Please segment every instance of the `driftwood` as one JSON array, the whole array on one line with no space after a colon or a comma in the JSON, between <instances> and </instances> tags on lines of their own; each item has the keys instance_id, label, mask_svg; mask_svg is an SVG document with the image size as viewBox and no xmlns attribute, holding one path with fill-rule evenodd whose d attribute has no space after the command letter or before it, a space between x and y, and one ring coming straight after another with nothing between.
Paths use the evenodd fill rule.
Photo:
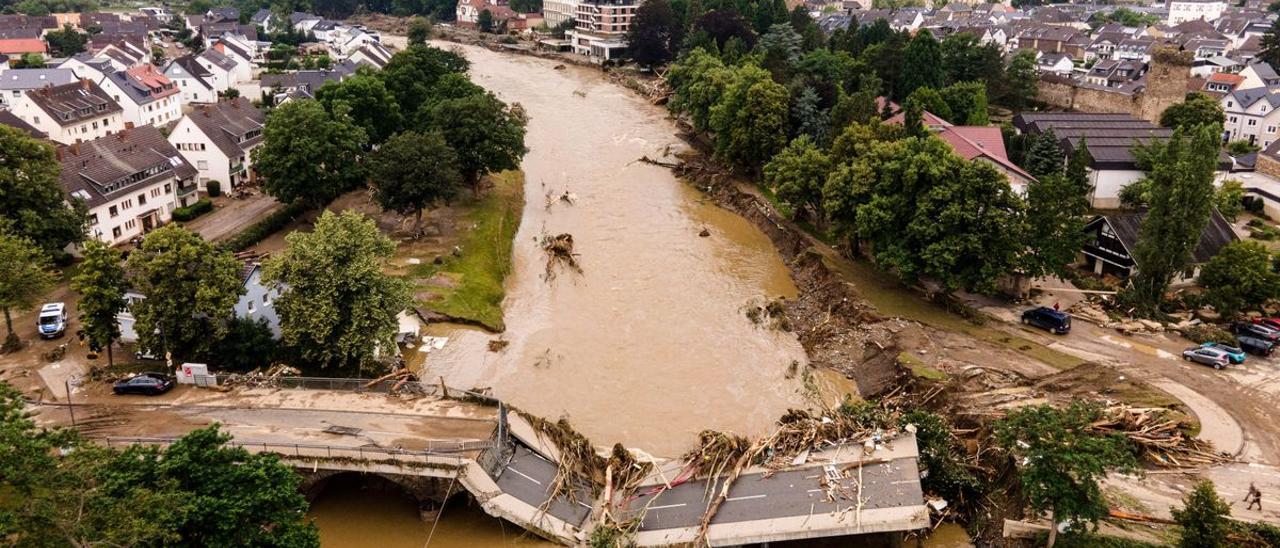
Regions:
<instances>
[{"instance_id":1,"label":"driftwood","mask_svg":"<svg viewBox=\"0 0 1280 548\"><path fill-rule=\"evenodd\" d=\"M1230 456L1217 450L1208 442L1187 435L1184 431L1184 424L1171 418L1167 410L1159 408L1136 408L1121 405L1108 408L1103 418L1093 423L1091 427L1095 432L1107 434L1117 433L1123 435L1137 447L1143 459L1157 466L1181 468L1223 463L1232 460Z\"/></svg>"},{"instance_id":2,"label":"driftwood","mask_svg":"<svg viewBox=\"0 0 1280 548\"><path fill-rule=\"evenodd\" d=\"M546 266L546 280L554 279L556 271L555 266L559 263L580 274L583 272L577 260L578 255L574 250L574 241L572 235L567 233L563 233L555 236L543 235L541 245L548 255L548 260Z\"/></svg>"}]
</instances>

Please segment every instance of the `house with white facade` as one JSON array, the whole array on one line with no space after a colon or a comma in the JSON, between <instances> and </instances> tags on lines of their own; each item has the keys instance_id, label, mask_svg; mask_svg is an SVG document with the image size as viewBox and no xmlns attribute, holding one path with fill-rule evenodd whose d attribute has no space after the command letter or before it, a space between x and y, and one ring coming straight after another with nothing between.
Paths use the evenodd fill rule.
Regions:
<instances>
[{"instance_id":1,"label":"house with white facade","mask_svg":"<svg viewBox=\"0 0 1280 548\"><path fill-rule=\"evenodd\" d=\"M262 143L262 133L265 121L265 114L253 106L248 99L241 97L217 103L193 105L193 111L182 118L169 134L168 140L187 161L197 168L200 188L206 188L209 181L218 181L224 190L238 186L253 179L251 152Z\"/></svg>"},{"instance_id":2,"label":"house with white facade","mask_svg":"<svg viewBox=\"0 0 1280 548\"><path fill-rule=\"evenodd\" d=\"M1277 129L1280 125L1280 88L1254 88L1252 89L1237 89L1226 95L1220 100L1225 116L1224 131L1228 141L1241 140L1266 148L1277 139Z\"/></svg>"},{"instance_id":3,"label":"house with white facade","mask_svg":"<svg viewBox=\"0 0 1280 548\"><path fill-rule=\"evenodd\" d=\"M1219 18L1228 6L1224 0L1169 0L1168 5L1168 15L1166 21L1168 25L1177 25L1185 22L1198 20L1213 21Z\"/></svg>"},{"instance_id":4,"label":"house with white facade","mask_svg":"<svg viewBox=\"0 0 1280 548\"><path fill-rule=\"evenodd\" d=\"M111 245L121 244L160 226L171 219L172 210L195 202L197 198L194 183L196 172L165 139L157 127L143 126L122 131L85 142L61 146L57 151L61 169L60 182L69 198L83 201L88 208L89 235Z\"/></svg>"},{"instance_id":5,"label":"house with white facade","mask_svg":"<svg viewBox=\"0 0 1280 548\"><path fill-rule=\"evenodd\" d=\"M218 93L223 92L240 82L235 61L212 48L203 51L195 57L196 62L209 72L208 81Z\"/></svg>"},{"instance_id":6,"label":"house with white facade","mask_svg":"<svg viewBox=\"0 0 1280 548\"><path fill-rule=\"evenodd\" d=\"M1250 89L1264 87L1280 86L1280 76L1267 62L1258 62L1248 64L1238 73L1243 79L1236 88L1239 89Z\"/></svg>"},{"instance_id":7,"label":"house with white facade","mask_svg":"<svg viewBox=\"0 0 1280 548\"><path fill-rule=\"evenodd\" d=\"M371 66L377 69L382 69L389 63L393 54L380 43L369 43L351 53L346 59L351 62L357 65L366 65Z\"/></svg>"},{"instance_id":8,"label":"house with white facade","mask_svg":"<svg viewBox=\"0 0 1280 548\"><path fill-rule=\"evenodd\" d=\"M171 61L164 67L163 74L179 87L182 104L201 103L212 103L217 101L219 89L212 85L213 73L199 63L193 55L187 55Z\"/></svg>"},{"instance_id":9,"label":"house with white facade","mask_svg":"<svg viewBox=\"0 0 1280 548\"><path fill-rule=\"evenodd\" d=\"M75 73L71 70L58 68L52 69L27 69L11 69L0 72L0 105L12 106L25 92L49 86L58 86L72 83L78 80Z\"/></svg>"},{"instance_id":10,"label":"house with white facade","mask_svg":"<svg viewBox=\"0 0 1280 548\"><path fill-rule=\"evenodd\" d=\"M74 83L28 91L12 106L12 112L22 120L48 135L50 140L58 143L67 144L91 140L123 130L127 126L122 107L95 83L89 80L81 80Z\"/></svg>"},{"instance_id":11,"label":"house with white facade","mask_svg":"<svg viewBox=\"0 0 1280 548\"><path fill-rule=\"evenodd\" d=\"M180 119L183 105L181 91L175 83L150 64L145 64L123 71L110 74L99 84L122 107L125 120L137 126L149 125L162 126Z\"/></svg>"},{"instance_id":12,"label":"house with white facade","mask_svg":"<svg viewBox=\"0 0 1280 548\"><path fill-rule=\"evenodd\" d=\"M117 70L109 59L95 57L90 54L83 52L63 61L58 67L70 70L80 79L86 79L99 82L108 74Z\"/></svg>"},{"instance_id":13,"label":"house with white facade","mask_svg":"<svg viewBox=\"0 0 1280 548\"><path fill-rule=\"evenodd\" d=\"M256 58L255 46L234 35L225 35L212 44L212 49L233 61L235 65L232 71L235 83L247 82L253 79L253 73L252 69Z\"/></svg>"},{"instance_id":14,"label":"house with white facade","mask_svg":"<svg viewBox=\"0 0 1280 548\"><path fill-rule=\"evenodd\" d=\"M243 285L243 292L233 310L235 318L253 321L263 320L275 339L279 339L281 333L279 317L274 306L279 296L278 287L262 284L262 266L255 262L246 262L240 272ZM126 309L120 312L116 317L120 330L120 341L127 343L137 342L138 338L135 328L136 319L131 312L132 305L144 299L146 296L135 290L126 291L125 298L127 302Z\"/></svg>"}]
</instances>

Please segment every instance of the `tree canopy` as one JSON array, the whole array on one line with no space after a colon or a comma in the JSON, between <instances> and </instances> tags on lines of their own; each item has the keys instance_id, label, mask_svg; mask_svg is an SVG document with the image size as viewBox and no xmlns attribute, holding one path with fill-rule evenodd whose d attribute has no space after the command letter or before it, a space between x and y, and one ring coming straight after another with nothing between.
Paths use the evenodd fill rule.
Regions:
<instances>
[{"instance_id":1,"label":"tree canopy","mask_svg":"<svg viewBox=\"0 0 1280 548\"><path fill-rule=\"evenodd\" d=\"M652 66L664 64L672 60L678 45L672 41L678 34L677 30L680 22L667 0L649 0L639 6L629 28L627 38L632 58L635 62L643 66Z\"/></svg>"},{"instance_id":2,"label":"tree canopy","mask_svg":"<svg viewBox=\"0 0 1280 548\"><path fill-rule=\"evenodd\" d=\"M54 280L47 257L42 250L27 238L9 232L6 226L0 223L0 305L5 317L7 335L1 351L6 352L16 350L20 341L12 328L11 310L23 310L33 307L47 290L53 286Z\"/></svg>"},{"instance_id":3,"label":"tree canopy","mask_svg":"<svg viewBox=\"0 0 1280 548\"><path fill-rule=\"evenodd\" d=\"M451 200L463 186L463 180L458 168L458 155L439 132L420 133L407 132L393 136L370 157L370 168L375 200L385 209L415 216L415 235L419 233L423 210L438 202Z\"/></svg>"},{"instance_id":4,"label":"tree canopy","mask_svg":"<svg viewBox=\"0 0 1280 548\"><path fill-rule=\"evenodd\" d=\"M395 54L385 67L377 73L383 80L386 88L396 98L396 102L404 113L416 113L432 94L431 89L442 76L452 73L465 73L470 65L462 56L454 52L423 45L413 45L408 48Z\"/></svg>"},{"instance_id":5,"label":"tree canopy","mask_svg":"<svg viewBox=\"0 0 1280 548\"><path fill-rule=\"evenodd\" d=\"M140 347L149 349L161 355L170 352L179 357L202 356L225 331L227 321L233 316L233 309L244 289L240 276L242 265L229 252L216 248L196 234L177 225L170 224L149 233L127 259L127 268L130 282L145 298L134 303L131 308Z\"/></svg>"},{"instance_id":6,"label":"tree canopy","mask_svg":"<svg viewBox=\"0 0 1280 548\"><path fill-rule=\"evenodd\" d=\"M716 137L715 144L716 154L727 161L755 170L760 169L765 161L785 146L788 129L788 94L786 88L775 82L769 72L751 63L738 67L729 74L723 93L710 112L710 126Z\"/></svg>"},{"instance_id":7,"label":"tree canopy","mask_svg":"<svg viewBox=\"0 0 1280 548\"><path fill-rule=\"evenodd\" d=\"M1275 272L1270 251L1261 242L1245 240L1233 242L1225 246L1202 268L1196 282L1204 288L1203 298L1225 318L1229 318L1248 308L1259 307L1268 300L1280 297L1280 275Z\"/></svg>"},{"instance_id":8,"label":"tree canopy","mask_svg":"<svg viewBox=\"0 0 1280 548\"><path fill-rule=\"evenodd\" d=\"M13 222L9 228L17 235L27 238L41 248L50 258L61 256L66 245L83 241L85 233L85 207L76 199L77 207L68 207L66 197L59 181L60 166L55 157L53 147L9 126L0 125L0 150L5 151L0 157L0 216Z\"/></svg>"},{"instance_id":9,"label":"tree canopy","mask_svg":"<svg viewBox=\"0 0 1280 548\"><path fill-rule=\"evenodd\" d=\"M317 100L298 100L285 103L269 112L263 134L263 144L253 151L255 169L264 177L263 188L283 203L302 199L316 208L363 183L365 174L359 159L367 140L364 130L347 115L350 108L344 101L335 102L334 113L329 113Z\"/></svg>"},{"instance_id":10,"label":"tree canopy","mask_svg":"<svg viewBox=\"0 0 1280 548\"><path fill-rule=\"evenodd\" d=\"M1178 546L1182 548L1218 548L1227 545L1226 540L1231 529L1229 521L1231 509L1229 504L1218 496L1213 482L1206 479L1197 483L1193 489L1183 497L1183 508L1171 508L1171 514L1182 530Z\"/></svg>"},{"instance_id":11,"label":"tree canopy","mask_svg":"<svg viewBox=\"0 0 1280 548\"><path fill-rule=\"evenodd\" d=\"M1187 94L1183 102L1170 106L1161 114L1160 125L1169 128L1190 130L1201 125L1217 127L1220 132L1225 120L1223 110L1220 103L1215 99L1205 94L1194 92Z\"/></svg>"},{"instance_id":12,"label":"tree canopy","mask_svg":"<svg viewBox=\"0 0 1280 548\"><path fill-rule=\"evenodd\" d=\"M398 327L397 316L410 304L408 283L383 271L387 260L395 252L395 243L381 233L373 221L352 210L337 214L326 211L317 219L313 233L293 232L286 237L287 246L283 252L267 261L263 279L264 283L279 286L282 294L275 302L284 342L297 347L305 359L321 367L338 368L369 368L379 350L384 356L394 348L394 336Z\"/></svg>"},{"instance_id":13,"label":"tree canopy","mask_svg":"<svg viewBox=\"0 0 1280 548\"><path fill-rule=\"evenodd\" d=\"M443 100L427 105L427 109L422 117L426 122L424 130L433 130L444 134L457 154L459 171L470 184L476 185L484 174L517 168L527 150L524 144L527 120L522 110L517 106L508 106L491 93L486 92L463 97Z\"/></svg>"},{"instance_id":14,"label":"tree canopy","mask_svg":"<svg viewBox=\"0 0 1280 548\"><path fill-rule=\"evenodd\" d=\"M84 250L84 259L77 274L73 279L71 287L81 295L77 306L84 334L93 346L106 349L109 364L113 364L113 343L121 337L116 315L126 308L127 302L124 295L129 288L120 252L95 239L86 243Z\"/></svg>"},{"instance_id":15,"label":"tree canopy","mask_svg":"<svg viewBox=\"0 0 1280 548\"><path fill-rule=\"evenodd\" d=\"M338 82L328 82L317 90L315 96L333 118L344 111L350 115L352 121L363 129L370 144L380 144L401 128L404 121L399 107L393 95L388 91L381 78L374 72L363 69L356 74Z\"/></svg>"}]
</instances>

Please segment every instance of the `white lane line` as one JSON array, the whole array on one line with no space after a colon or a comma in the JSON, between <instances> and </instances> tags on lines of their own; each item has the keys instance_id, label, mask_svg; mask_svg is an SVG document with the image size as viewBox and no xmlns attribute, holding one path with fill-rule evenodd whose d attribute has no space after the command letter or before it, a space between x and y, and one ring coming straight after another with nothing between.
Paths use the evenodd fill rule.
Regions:
<instances>
[{"instance_id":1,"label":"white lane line","mask_svg":"<svg viewBox=\"0 0 1280 548\"><path fill-rule=\"evenodd\" d=\"M521 472L513 467L508 467L507 469L513 472L538 485L542 485L541 482L526 474Z\"/></svg>"},{"instance_id":2,"label":"white lane line","mask_svg":"<svg viewBox=\"0 0 1280 548\"><path fill-rule=\"evenodd\" d=\"M762 494L745 496L734 497L730 497L725 499L727 501L737 501L764 498L768 495Z\"/></svg>"},{"instance_id":3,"label":"white lane line","mask_svg":"<svg viewBox=\"0 0 1280 548\"><path fill-rule=\"evenodd\" d=\"M687 506L687 503L678 503L680 504L675 504L656 506L652 506L648 507L648 510L656 510L674 508Z\"/></svg>"}]
</instances>

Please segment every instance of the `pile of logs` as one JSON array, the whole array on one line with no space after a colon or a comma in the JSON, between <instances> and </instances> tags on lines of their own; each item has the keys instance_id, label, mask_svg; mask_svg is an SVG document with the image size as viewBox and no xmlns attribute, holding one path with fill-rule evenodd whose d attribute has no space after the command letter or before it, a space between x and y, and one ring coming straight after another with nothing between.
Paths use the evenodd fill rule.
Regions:
<instances>
[{"instance_id":1,"label":"pile of logs","mask_svg":"<svg viewBox=\"0 0 1280 548\"><path fill-rule=\"evenodd\" d=\"M419 381L418 376L407 368L400 367L383 376L373 379L364 385L364 389L371 389L385 382L394 382L389 389L389 393L397 395L425 395L425 390Z\"/></svg>"},{"instance_id":2,"label":"pile of logs","mask_svg":"<svg viewBox=\"0 0 1280 548\"><path fill-rule=\"evenodd\" d=\"M1232 457L1217 450L1209 443L1187 435L1183 430L1184 424L1170 417L1168 410L1159 408L1132 408L1125 406L1114 406L1107 409L1104 418L1092 423L1092 428L1099 433L1119 433L1129 439L1138 449L1142 458L1156 466L1181 468L1222 463L1230 461Z\"/></svg>"},{"instance_id":3,"label":"pile of logs","mask_svg":"<svg viewBox=\"0 0 1280 548\"><path fill-rule=\"evenodd\" d=\"M541 245L548 255L545 279L549 281L555 277L555 265L560 262L570 269L580 274L582 273L582 269L577 260L577 255L574 251L574 241L572 235L567 233L556 235L543 235Z\"/></svg>"}]
</instances>

